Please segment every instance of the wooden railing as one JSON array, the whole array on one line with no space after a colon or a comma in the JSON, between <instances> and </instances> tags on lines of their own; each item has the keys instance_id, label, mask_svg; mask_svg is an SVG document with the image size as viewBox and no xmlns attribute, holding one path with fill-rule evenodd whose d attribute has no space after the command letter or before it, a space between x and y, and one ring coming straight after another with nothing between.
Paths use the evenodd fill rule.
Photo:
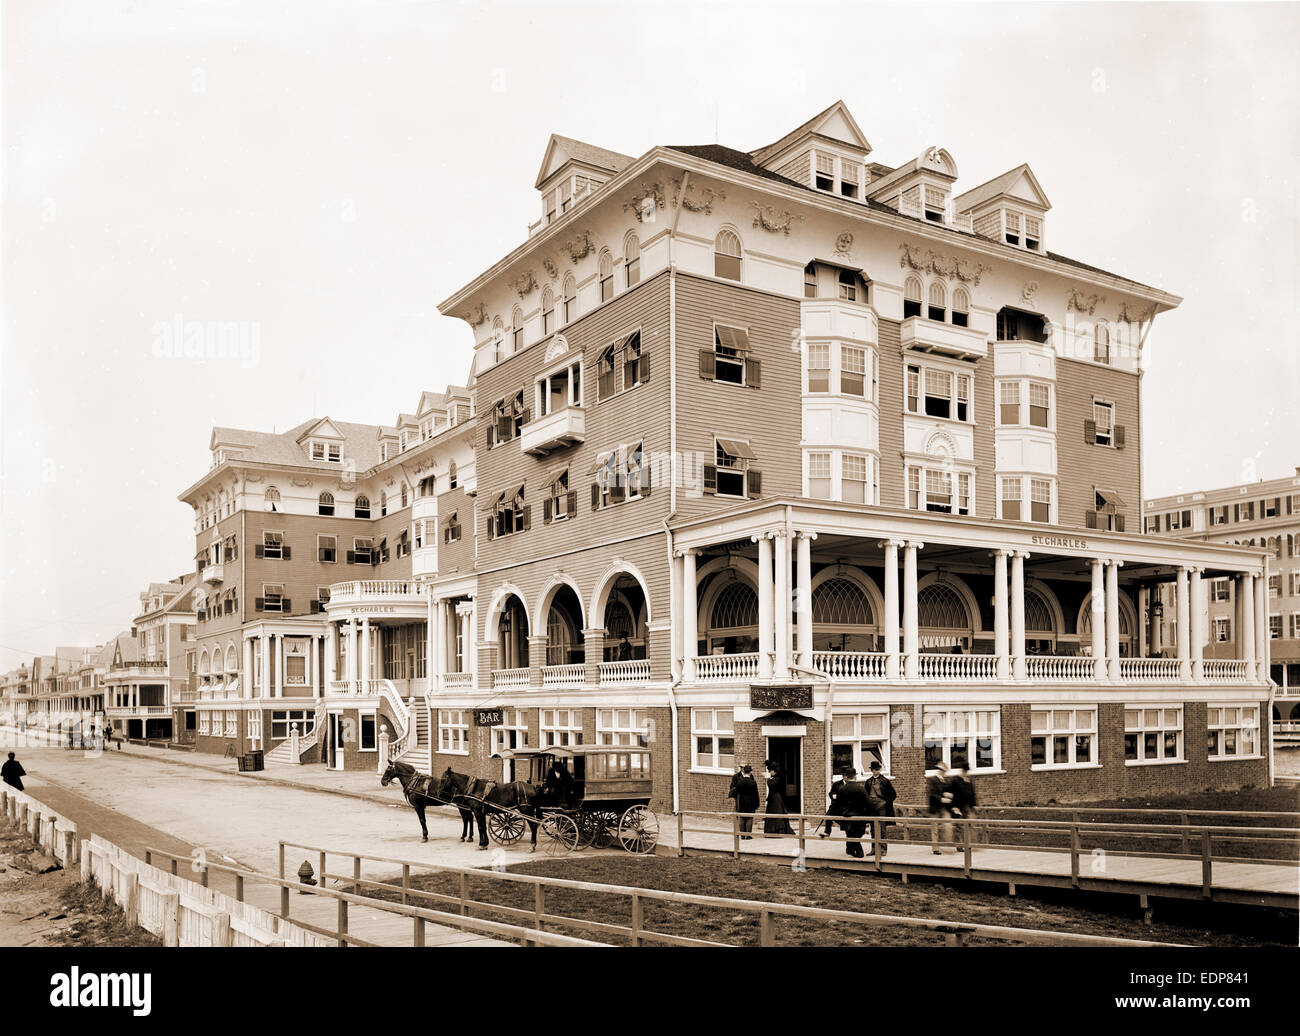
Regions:
<instances>
[{"instance_id":1,"label":"wooden railing","mask_svg":"<svg viewBox=\"0 0 1300 1036\"><path fill-rule=\"evenodd\" d=\"M510 669L498 669L492 671L492 689L514 690L527 689L530 685L530 669L525 667Z\"/></svg>"},{"instance_id":2,"label":"wooden railing","mask_svg":"<svg viewBox=\"0 0 1300 1036\"><path fill-rule=\"evenodd\" d=\"M286 847L318 854L322 875L356 889L368 888L382 894L399 896L401 903L420 898L456 909L461 918L469 921L469 910L498 914L534 925L534 931L544 931L547 926L570 928L594 935L622 937L633 945L724 946L729 944L652 930L645 924L645 906L648 902L687 907L694 915L710 909L751 916L757 925L758 943L766 947L780 944L779 918L853 924L868 928L897 928L941 934L947 946L963 946L969 938L1054 945L1119 945L1140 946L1171 945L1143 941L859 912L725 897L459 867L329 849L284 841L280 843L281 877L285 872ZM619 897L627 901L629 925L562 915L546 910L547 893L564 890L586 896ZM532 891L530 908L470 898L467 886L469 878L486 880L495 886ZM411 887L413 869L457 877L456 895ZM394 872L400 870L400 885L362 877L362 862L382 865ZM326 867L331 854L351 860L351 874L331 874ZM369 899L385 910L396 905L386 901Z\"/></svg>"},{"instance_id":3,"label":"wooden railing","mask_svg":"<svg viewBox=\"0 0 1300 1036\"><path fill-rule=\"evenodd\" d=\"M649 681L651 674L650 659L634 659L598 663L600 686L614 686L634 684L643 684Z\"/></svg>"},{"instance_id":4,"label":"wooden railing","mask_svg":"<svg viewBox=\"0 0 1300 1036\"><path fill-rule=\"evenodd\" d=\"M759 655L755 653L744 653L740 654L724 654L700 656L694 658L697 682L737 682L751 680L757 677Z\"/></svg>"},{"instance_id":5,"label":"wooden railing","mask_svg":"<svg viewBox=\"0 0 1300 1036\"><path fill-rule=\"evenodd\" d=\"M996 679L997 671L997 658L993 655L930 654L922 652L919 656L919 674L922 679L941 681L957 681L990 680Z\"/></svg>"},{"instance_id":6,"label":"wooden railing","mask_svg":"<svg viewBox=\"0 0 1300 1036\"><path fill-rule=\"evenodd\" d=\"M1089 656L1025 655L1027 677L1032 680L1041 680L1057 682L1093 682L1096 678L1096 660Z\"/></svg>"},{"instance_id":7,"label":"wooden railing","mask_svg":"<svg viewBox=\"0 0 1300 1036\"><path fill-rule=\"evenodd\" d=\"M854 681L879 681L886 679L886 654L875 652L832 652L813 652L813 667L834 679Z\"/></svg>"},{"instance_id":8,"label":"wooden railing","mask_svg":"<svg viewBox=\"0 0 1300 1036\"><path fill-rule=\"evenodd\" d=\"M583 686L585 679L585 665L580 664L564 664L544 666L542 670L542 682L544 687L553 688L579 688Z\"/></svg>"}]
</instances>

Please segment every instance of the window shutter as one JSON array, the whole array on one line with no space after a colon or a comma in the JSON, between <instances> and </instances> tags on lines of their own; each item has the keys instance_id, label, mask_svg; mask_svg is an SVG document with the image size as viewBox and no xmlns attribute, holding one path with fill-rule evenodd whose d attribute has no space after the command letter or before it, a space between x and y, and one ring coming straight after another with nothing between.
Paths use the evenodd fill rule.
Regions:
<instances>
[{"instance_id":1,"label":"window shutter","mask_svg":"<svg viewBox=\"0 0 1300 1036\"><path fill-rule=\"evenodd\" d=\"M265 598L261 597L257 597L255 600L255 611L260 612L264 611Z\"/></svg>"},{"instance_id":2,"label":"window shutter","mask_svg":"<svg viewBox=\"0 0 1300 1036\"><path fill-rule=\"evenodd\" d=\"M1236 522L1240 520L1240 504L1233 504L1233 521Z\"/></svg>"},{"instance_id":3,"label":"window shutter","mask_svg":"<svg viewBox=\"0 0 1300 1036\"><path fill-rule=\"evenodd\" d=\"M751 469L746 472L747 486L747 495L751 498L756 498L762 495L762 477L760 471Z\"/></svg>"},{"instance_id":4,"label":"window shutter","mask_svg":"<svg viewBox=\"0 0 1300 1036\"><path fill-rule=\"evenodd\" d=\"M621 481L615 481L609 488L609 495L611 502L618 502L623 500L625 496L625 488Z\"/></svg>"},{"instance_id":5,"label":"window shutter","mask_svg":"<svg viewBox=\"0 0 1300 1036\"><path fill-rule=\"evenodd\" d=\"M591 510L595 511L599 509L600 503L600 487L598 483L591 483Z\"/></svg>"},{"instance_id":6,"label":"window shutter","mask_svg":"<svg viewBox=\"0 0 1300 1036\"><path fill-rule=\"evenodd\" d=\"M1092 444L1096 444L1096 424L1095 420L1089 419L1085 419L1084 424L1084 437L1085 443Z\"/></svg>"},{"instance_id":7,"label":"window shutter","mask_svg":"<svg viewBox=\"0 0 1300 1036\"><path fill-rule=\"evenodd\" d=\"M500 416L497 420L497 437L498 441L503 442L508 440L512 437L513 431L513 418L505 416Z\"/></svg>"},{"instance_id":8,"label":"window shutter","mask_svg":"<svg viewBox=\"0 0 1300 1036\"><path fill-rule=\"evenodd\" d=\"M292 607L291 600L287 598L281 598L281 612L288 614L292 612Z\"/></svg>"},{"instance_id":9,"label":"window shutter","mask_svg":"<svg viewBox=\"0 0 1300 1036\"><path fill-rule=\"evenodd\" d=\"M486 520L487 536L489 540L494 539L495 535L495 515L488 515Z\"/></svg>"},{"instance_id":10,"label":"window shutter","mask_svg":"<svg viewBox=\"0 0 1300 1036\"><path fill-rule=\"evenodd\" d=\"M716 354L713 349L707 350L701 349L699 353L699 373L702 378L713 380L716 378Z\"/></svg>"},{"instance_id":11,"label":"window shutter","mask_svg":"<svg viewBox=\"0 0 1300 1036\"><path fill-rule=\"evenodd\" d=\"M1125 443L1125 426L1121 425L1116 425L1114 429L1114 440L1116 448L1124 449Z\"/></svg>"},{"instance_id":12,"label":"window shutter","mask_svg":"<svg viewBox=\"0 0 1300 1036\"><path fill-rule=\"evenodd\" d=\"M745 358L745 372L746 384L750 387L757 388L761 386L761 361L751 358Z\"/></svg>"},{"instance_id":13,"label":"window shutter","mask_svg":"<svg viewBox=\"0 0 1300 1036\"><path fill-rule=\"evenodd\" d=\"M712 495L716 494L717 486L717 466L707 464L703 466L703 493Z\"/></svg>"},{"instance_id":14,"label":"window shutter","mask_svg":"<svg viewBox=\"0 0 1300 1036\"><path fill-rule=\"evenodd\" d=\"M522 417L521 424L526 425L532 420L531 412L531 408L525 407L522 412Z\"/></svg>"},{"instance_id":15,"label":"window shutter","mask_svg":"<svg viewBox=\"0 0 1300 1036\"><path fill-rule=\"evenodd\" d=\"M643 454L641 473L641 481L640 492L643 497L648 497L652 491L652 480L650 464L648 460Z\"/></svg>"},{"instance_id":16,"label":"window shutter","mask_svg":"<svg viewBox=\"0 0 1300 1036\"><path fill-rule=\"evenodd\" d=\"M310 602L310 613L319 613L322 609L321 602L318 600L314 600Z\"/></svg>"},{"instance_id":17,"label":"window shutter","mask_svg":"<svg viewBox=\"0 0 1300 1036\"><path fill-rule=\"evenodd\" d=\"M348 550L346 553L346 563L351 565L356 563L356 553L352 550Z\"/></svg>"},{"instance_id":18,"label":"window shutter","mask_svg":"<svg viewBox=\"0 0 1300 1036\"><path fill-rule=\"evenodd\" d=\"M491 449L495 443L495 427L493 424L489 424L486 430L485 436L486 448Z\"/></svg>"},{"instance_id":19,"label":"window shutter","mask_svg":"<svg viewBox=\"0 0 1300 1036\"><path fill-rule=\"evenodd\" d=\"M287 545L282 545L282 560L291 560L291 548Z\"/></svg>"},{"instance_id":20,"label":"window shutter","mask_svg":"<svg viewBox=\"0 0 1300 1036\"><path fill-rule=\"evenodd\" d=\"M544 524L549 524L552 520L552 501L549 497L544 500L543 515L543 520Z\"/></svg>"},{"instance_id":21,"label":"window shutter","mask_svg":"<svg viewBox=\"0 0 1300 1036\"><path fill-rule=\"evenodd\" d=\"M531 517L532 505L525 505L522 511L522 527L524 531L528 531L531 527Z\"/></svg>"},{"instance_id":22,"label":"window shutter","mask_svg":"<svg viewBox=\"0 0 1300 1036\"><path fill-rule=\"evenodd\" d=\"M637 363L637 380L639 384L648 381L650 373L650 359L648 353L643 352L639 357Z\"/></svg>"},{"instance_id":23,"label":"window shutter","mask_svg":"<svg viewBox=\"0 0 1300 1036\"><path fill-rule=\"evenodd\" d=\"M1118 513L1113 516L1113 527L1114 531L1121 532L1125 532L1125 515L1122 513Z\"/></svg>"},{"instance_id":24,"label":"window shutter","mask_svg":"<svg viewBox=\"0 0 1300 1036\"><path fill-rule=\"evenodd\" d=\"M255 544L255 558L264 558L264 544ZM200 561L200 569L202 566L202 561Z\"/></svg>"},{"instance_id":25,"label":"window shutter","mask_svg":"<svg viewBox=\"0 0 1300 1036\"><path fill-rule=\"evenodd\" d=\"M571 516L576 515L576 510L577 490L569 490L566 495L566 513Z\"/></svg>"},{"instance_id":26,"label":"window shutter","mask_svg":"<svg viewBox=\"0 0 1300 1036\"><path fill-rule=\"evenodd\" d=\"M1097 512L1094 510L1089 510L1085 512L1085 526L1089 529L1098 529Z\"/></svg>"}]
</instances>

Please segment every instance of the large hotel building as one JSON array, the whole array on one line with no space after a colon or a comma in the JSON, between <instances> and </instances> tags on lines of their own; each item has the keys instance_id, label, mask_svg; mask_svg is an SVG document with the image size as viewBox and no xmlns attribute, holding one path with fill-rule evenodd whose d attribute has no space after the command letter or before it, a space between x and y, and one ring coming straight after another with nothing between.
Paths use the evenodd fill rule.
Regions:
<instances>
[{"instance_id":1,"label":"large hotel building","mask_svg":"<svg viewBox=\"0 0 1300 1036\"><path fill-rule=\"evenodd\" d=\"M264 747L275 757L340 767L377 767L392 753L428 769L510 776L509 747L649 742L657 807L722 808L735 764L777 761L793 808L822 809L831 772L879 758L912 802L939 760L969 769L983 802L1036 802L1269 783L1269 568L1278 555L1262 545L1143 533L1141 347L1155 317L1179 304L1178 297L1049 251L1049 198L1025 164L963 192L954 156L936 147L898 166L881 165L849 111L839 102L766 147L658 146L635 158L553 135L538 173L539 217L522 243L440 305L474 332L468 386L425 395L390 427L316 418L279 435L216 427L210 470L180 496L196 513L195 743L203 752ZM1237 602L1233 650L1207 650L1206 593L1225 584ZM1180 620L1167 636L1153 601Z\"/></svg>"}]
</instances>

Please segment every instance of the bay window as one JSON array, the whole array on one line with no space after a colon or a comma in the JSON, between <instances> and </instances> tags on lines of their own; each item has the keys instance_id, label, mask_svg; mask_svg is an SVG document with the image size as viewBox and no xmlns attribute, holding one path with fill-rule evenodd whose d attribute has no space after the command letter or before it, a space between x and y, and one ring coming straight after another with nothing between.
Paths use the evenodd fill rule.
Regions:
<instances>
[{"instance_id":1,"label":"bay window","mask_svg":"<svg viewBox=\"0 0 1300 1036\"><path fill-rule=\"evenodd\" d=\"M1050 424L1050 386L1046 384L1037 382L1029 382L1029 422L1031 426L1048 428Z\"/></svg>"},{"instance_id":2,"label":"bay window","mask_svg":"<svg viewBox=\"0 0 1300 1036\"><path fill-rule=\"evenodd\" d=\"M1020 383L1014 381L1000 382L999 391L999 424L1004 425L1018 425L1020 421Z\"/></svg>"},{"instance_id":3,"label":"bay window","mask_svg":"<svg viewBox=\"0 0 1300 1036\"><path fill-rule=\"evenodd\" d=\"M831 499L832 489L831 462L831 454L826 452L809 454L809 471L808 494L811 498L824 499Z\"/></svg>"},{"instance_id":4,"label":"bay window","mask_svg":"<svg viewBox=\"0 0 1300 1036\"><path fill-rule=\"evenodd\" d=\"M1034 522L1045 523L1050 521L1052 485L1049 480L1030 478L1031 511L1030 520Z\"/></svg>"},{"instance_id":5,"label":"bay window","mask_svg":"<svg viewBox=\"0 0 1300 1036\"><path fill-rule=\"evenodd\" d=\"M1021 516L1021 496L1022 492L1020 476L1001 478L1001 517L1006 520L1019 520Z\"/></svg>"},{"instance_id":6,"label":"bay window","mask_svg":"<svg viewBox=\"0 0 1300 1036\"><path fill-rule=\"evenodd\" d=\"M808 392L830 392L830 344L809 344L807 366Z\"/></svg>"},{"instance_id":7,"label":"bay window","mask_svg":"<svg viewBox=\"0 0 1300 1036\"><path fill-rule=\"evenodd\" d=\"M842 499L847 502L868 503L868 460L867 456L845 453L842 459Z\"/></svg>"},{"instance_id":8,"label":"bay window","mask_svg":"<svg viewBox=\"0 0 1300 1036\"><path fill-rule=\"evenodd\" d=\"M861 348L843 346L841 350L841 393L860 396L865 396L866 351Z\"/></svg>"}]
</instances>

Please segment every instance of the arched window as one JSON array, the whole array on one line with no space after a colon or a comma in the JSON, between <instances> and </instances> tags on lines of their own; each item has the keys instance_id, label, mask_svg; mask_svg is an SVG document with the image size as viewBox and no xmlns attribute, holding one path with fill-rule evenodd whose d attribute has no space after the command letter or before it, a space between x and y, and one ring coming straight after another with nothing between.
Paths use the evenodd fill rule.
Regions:
<instances>
[{"instance_id":1,"label":"arched window","mask_svg":"<svg viewBox=\"0 0 1300 1036\"><path fill-rule=\"evenodd\" d=\"M620 600L610 600L606 607L605 616L606 642L617 645L622 638L635 639L637 635L636 623L626 603Z\"/></svg>"},{"instance_id":2,"label":"arched window","mask_svg":"<svg viewBox=\"0 0 1300 1036\"><path fill-rule=\"evenodd\" d=\"M364 495L357 495L354 507L354 516L358 518L371 518L370 503L368 497Z\"/></svg>"},{"instance_id":3,"label":"arched window","mask_svg":"<svg viewBox=\"0 0 1300 1036\"><path fill-rule=\"evenodd\" d=\"M722 229L715 238L715 276L741 282L743 249L737 233L729 229Z\"/></svg>"},{"instance_id":4,"label":"arched window","mask_svg":"<svg viewBox=\"0 0 1300 1036\"><path fill-rule=\"evenodd\" d=\"M874 624L869 599L857 583L845 578L836 577L826 580L812 590L812 616L814 624L840 626L869 626Z\"/></svg>"},{"instance_id":5,"label":"arched window","mask_svg":"<svg viewBox=\"0 0 1300 1036\"><path fill-rule=\"evenodd\" d=\"M947 297L946 287L942 281L933 281L930 285L928 295L928 309L927 314L929 319L941 322L946 319Z\"/></svg>"},{"instance_id":6,"label":"arched window","mask_svg":"<svg viewBox=\"0 0 1300 1036\"><path fill-rule=\"evenodd\" d=\"M953 291L951 314L951 322L957 326L968 326L969 316L969 293L965 288L959 286Z\"/></svg>"},{"instance_id":7,"label":"arched window","mask_svg":"<svg viewBox=\"0 0 1300 1036\"><path fill-rule=\"evenodd\" d=\"M232 644L227 647L225 668L227 672L233 675L239 672L238 656L235 648Z\"/></svg>"},{"instance_id":8,"label":"arched window","mask_svg":"<svg viewBox=\"0 0 1300 1036\"><path fill-rule=\"evenodd\" d=\"M554 298L553 291L549 286L543 290L541 303L542 317L542 332L544 336L553 332L555 327Z\"/></svg>"},{"instance_id":9,"label":"arched window","mask_svg":"<svg viewBox=\"0 0 1300 1036\"><path fill-rule=\"evenodd\" d=\"M921 315L922 284L919 278L915 276L910 276L905 279L904 290L904 307L903 312L904 318L916 317Z\"/></svg>"},{"instance_id":10,"label":"arched window","mask_svg":"<svg viewBox=\"0 0 1300 1036\"><path fill-rule=\"evenodd\" d=\"M518 352L523 348L524 342L524 323L522 310L519 306L515 306L512 311L512 352Z\"/></svg>"},{"instance_id":11,"label":"arched window","mask_svg":"<svg viewBox=\"0 0 1300 1036\"><path fill-rule=\"evenodd\" d=\"M627 286L630 287L640 281L640 250L639 241L635 233L630 233L624 241L624 262Z\"/></svg>"},{"instance_id":12,"label":"arched window","mask_svg":"<svg viewBox=\"0 0 1300 1036\"><path fill-rule=\"evenodd\" d=\"M208 653L205 649L199 656L198 669L198 674L202 677L208 676L210 672L210 661Z\"/></svg>"},{"instance_id":13,"label":"arched window","mask_svg":"<svg viewBox=\"0 0 1300 1036\"><path fill-rule=\"evenodd\" d=\"M448 489L456 489L458 485L457 470L456 462L453 460L449 462L448 473Z\"/></svg>"},{"instance_id":14,"label":"arched window","mask_svg":"<svg viewBox=\"0 0 1300 1036\"><path fill-rule=\"evenodd\" d=\"M1051 611L1043 597L1037 592L1031 589L1025 589L1024 597L1025 629L1030 632L1037 632L1054 633L1055 629Z\"/></svg>"},{"instance_id":15,"label":"arched window","mask_svg":"<svg viewBox=\"0 0 1300 1036\"><path fill-rule=\"evenodd\" d=\"M406 508L408 505L408 498L407 485L403 482L400 489L400 504L401 508Z\"/></svg>"},{"instance_id":16,"label":"arched window","mask_svg":"<svg viewBox=\"0 0 1300 1036\"><path fill-rule=\"evenodd\" d=\"M970 630L971 622L964 602L955 589L945 583L931 583L918 591L918 604L919 626L923 628L951 630Z\"/></svg>"},{"instance_id":17,"label":"arched window","mask_svg":"<svg viewBox=\"0 0 1300 1036\"><path fill-rule=\"evenodd\" d=\"M563 284L563 321L567 326L577 315L577 300L576 283L572 274L566 274Z\"/></svg>"},{"instance_id":18,"label":"arched window","mask_svg":"<svg viewBox=\"0 0 1300 1036\"><path fill-rule=\"evenodd\" d=\"M318 514L322 516L330 516L334 515L334 496L327 491L320 494L318 500Z\"/></svg>"},{"instance_id":19,"label":"arched window","mask_svg":"<svg viewBox=\"0 0 1300 1036\"><path fill-rule=\"evenodd\" d=\"M1110 339L1108 327L1104 324L1098 324L1094 332L1094 361L1098 363L1110 364Z\"/></svg>"},{"instance_id":20,"label":"arched window","mask_svg":"<svg viewBox=\"0 0 1300 1036\"><path fill-rule=\"evenodd\" d=\"M279 490L272 486L266 489L264 495L265 509L268 511L278 511L280 500Z\"/></svg>"},{"instance_id":21,"label":"arched window","mask_svg":"<svg viewBox=\"0 0 1300 1036\"><path fill-rule=\"evenodd\" d=\"M814 263L809 263L804 270L804 296L807 298L817 298L817 277L816 268Z\"/></svg>"},{"instance_id":22,"label":"arched window","mask_svg":"<svg viewBox=\"0 0 1300 1036\"><path fill-rule=\"evenodd\" d=\"M756 626L758 621L758 599L753 587L741 580L734 580L719 592L712 606L710 627L712 631L742 629Z\"/></svg>"},{"instance_id":23,"label":"arched window","mask_svg":"<svg viewBox=\"0 0 1300 1036\"><path fill-rule=\"evenodd\" d=\"M613 297L614 291L613 260L608 250L602 250L599 259L599 271L600 297L602 302L609 300Z\"/></svg>"}]
</instances>

